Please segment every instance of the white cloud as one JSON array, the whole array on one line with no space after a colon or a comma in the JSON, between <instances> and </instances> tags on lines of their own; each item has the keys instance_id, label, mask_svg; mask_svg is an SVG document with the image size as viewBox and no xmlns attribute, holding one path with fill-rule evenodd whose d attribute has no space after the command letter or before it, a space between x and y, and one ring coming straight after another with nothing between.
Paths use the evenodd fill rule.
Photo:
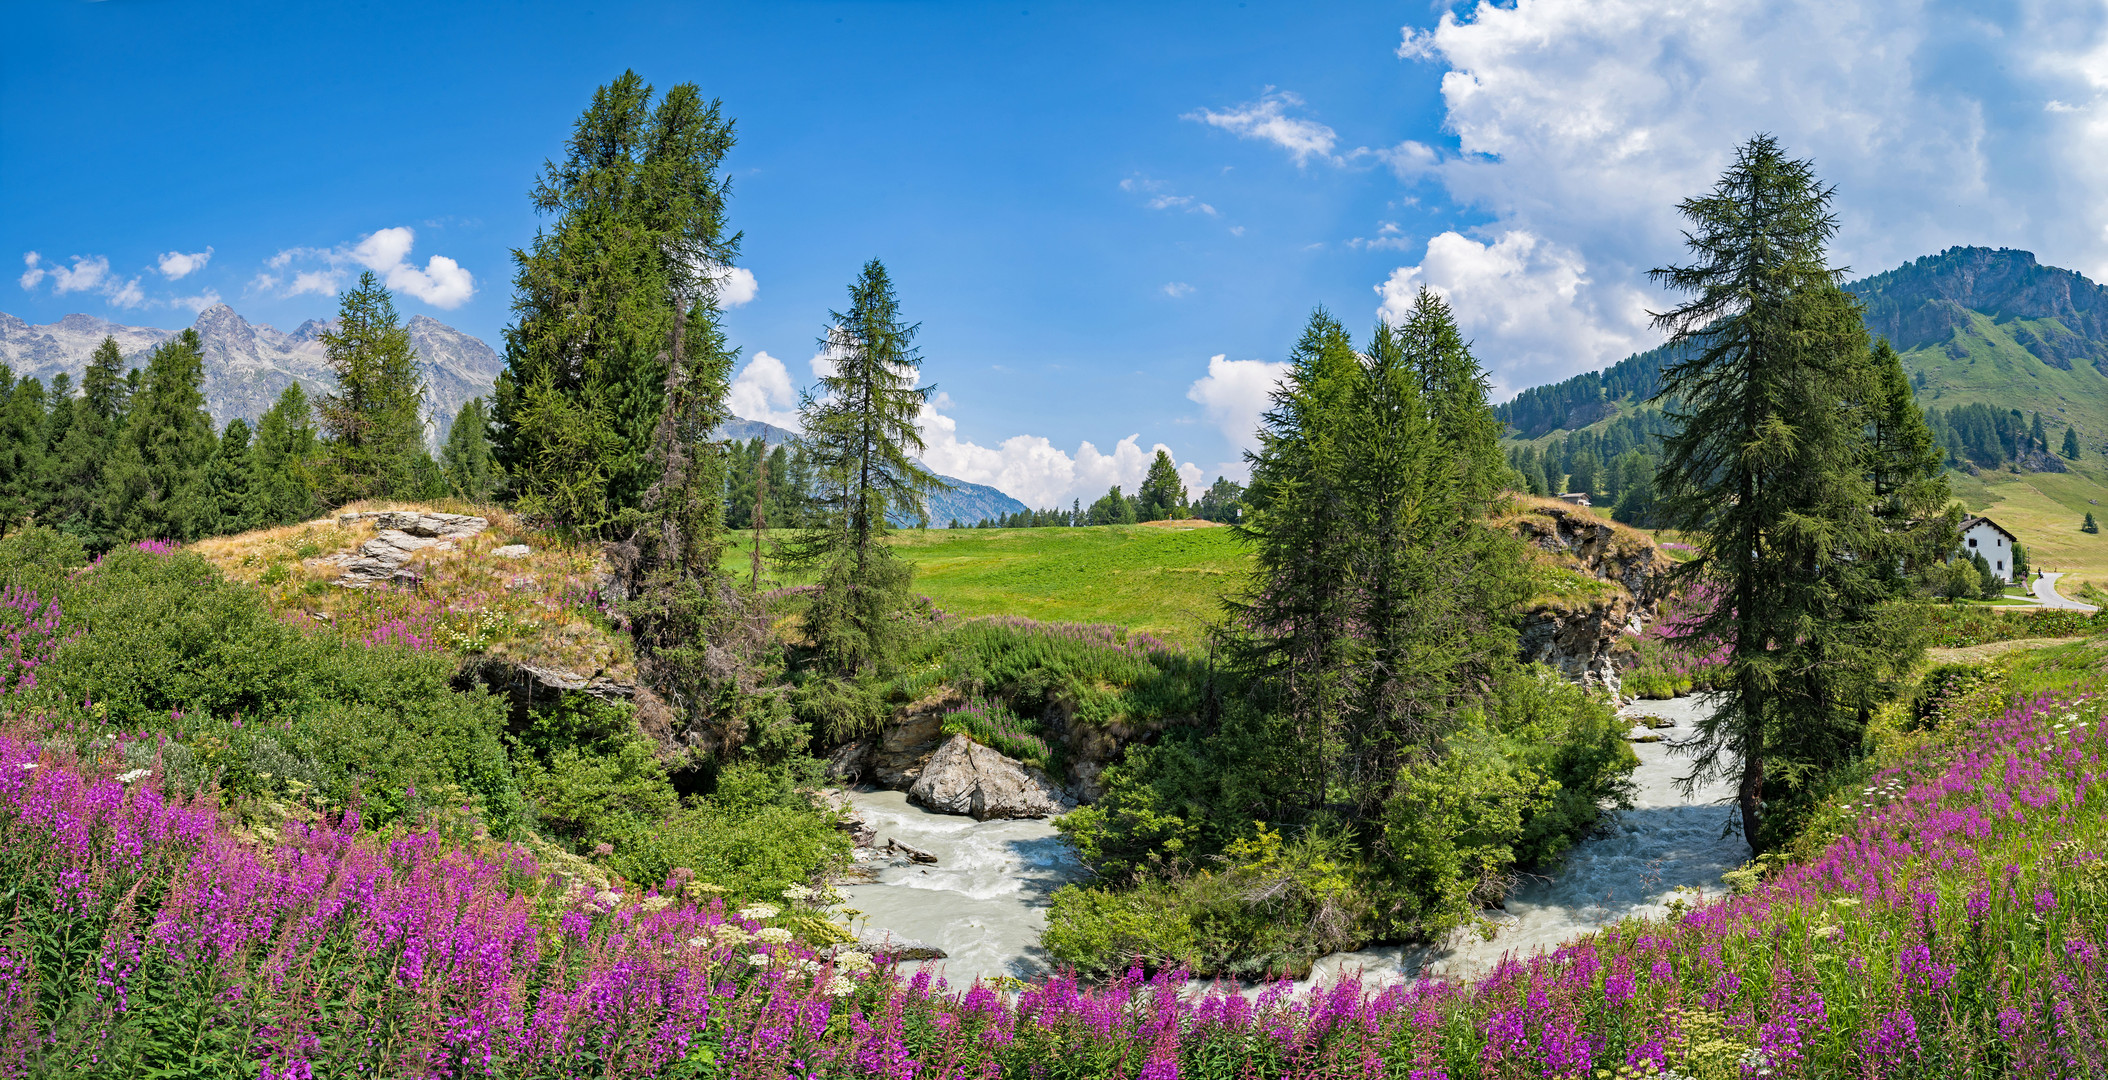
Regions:
<instances>
[{"instance_id":1,"label":"white cloud","mask_svg":"<svg viewBox=\"0 0 2108 1080\"><path fill-rule=\"evenodd\" d=\"M214 250L209 244L204 251L188 254L177 251L168 252L159 256L157 262L159 272L170 281L177 280L205 267L213 254Z\"/></svg>"},{"instance_id":2,"label":"white cloud","mask_svg":"<svg viewBox=\"0 0 2108 1080\"><path fill-rule=\"evenodd\" d=\"M1161 290L1166 296L1176 299L1191 295L1195 292L1194 286L1184 282L1171 282L1162 286Z\"/></svg>"},{"instance_id":3,"label":"white cloud","mask_svg":"<svg viewBox=\"0 0 2108 1080\"><path fill-rule=\"evenodd\" d=\"M391 290L409 295L432 306L450 310L459 307L475 294L474 276L448 256L430 255L422 269L408 261L416 237L412 228L400 226L377 230L354 243L330 249L294 248L283 250L265 262L271 270L285 271L297 263L322 264L319 268L295 271L287 285L282 274L261 273L252 282L252 287L266 291L282 289L281 298L310 293L334 295L341 287L350 268L357 265L376 272Z\"/></svg>"},{"instance_id":4,"label":"white cloud","mask_svg":"<svg viewBox=\"0 0 2108 1080\"><path fill-rule=\"evenodd\" d=\"M103 256L72 256L73 267L55 267L50 270L55 294L62 295L73 292L103 291L110 283L108 258Z\"/></svg>"},{"instance_id":5,"label":"white cloud","mask_svg":"<svg viewBox=\"0 0 2108 1080\"><path fill-rule=\"evenodd\" d=\"M18 278L19 286L25 290L32 290L50 273L41 266L42 258L38 252L31 251L25 253L23 259L26 270Z\"/></svg>"},{"instance_id":6,"label":"white cloud","mask_svg":"<svg viewBox=\"0 0 2108 1080\"><path fill-rule=\"evenodd\" d=\"M1261 416L1271 405L1270 396L1291 368L1288 363L1253 360L1230 361L1222 353L1209 358L1207 375L1195 381L1187 391L1186 398L1202 406L1208 418L1231 444L1241 450L1256 450L1259 444L1257 433ZM1218 471L1242 477L1246 468L1240 463L1226 464Z\"/></svg>"},{"instance_id":7,"label":"white cloud","mask_svg":"<svg viewBox=\"0 0 2108 1080\"><path fill-rule=\"evenodd\" d=\"M2050 263L2108 276L2108 11L2094 5L2031 4L1954 8L1907 0L1522 0L1445 14L1433 29L1405 29L1398 55L1441 65L1449 150L1409 141L1380 154L1403 180L1439 182L1456 202L1491 218L1473 240L1433 242L1419 279L1442 285L1434 264L1450 258L1461 275L1475 259L1483 275L1528 284L1526 297L1508 304L1458 283L1452 297L1466 323L1516 330L1516 354L1500 334L1481 328L1480 357L1511 387L1600 365L1617 340L1634 336L1634 298L1659 306L1670 302L1644 281L1645 269L1686 258L1674 205L1709 188L1746 138L1767 131L1838 187L1835 260L1865 275L1960 242L2027 247ZM1526 332L1513 317L1531 305L1554 313L1552 327Z\"/></svg>"},{"instance_id":8,"label":"white cloud","mask_svg":"<svg viewBox=\"0 0 2108 1080\"><path fill-rule=\"evenodd\" d=\"M1422 283L1447 301L1480 363L1491 367L1496 399L1532 385L1563 378L1579 367L1601 367L1659 342L1659 335L1649 328L1648 294L1618 282L1595 287L1578 252L1514 229L1485 244L1451 231L1430 238L1421 264L1397 269L1376 291L1381 298L1379 317L1401 323Z\"/></svg>"},{"instance_id":9,"label":"white cloud","mask_svg":"<svg viewBox=\"0 0 2108 1080\"><path fill-rule=\"evenodd\" d=\"M134 277L127 281L110 280L104 291L109 303L120 308L135 308L145 303L145 296L139 285L140 278Z\"/></svg>"},{"instance_id":10,"label":"white cloud","mask_svg":"<svg viewBox=\"0 0 2108 1080\"><path fill-rule=\"evenodd\" d=\"M1086 506L1116 484L1131 494L1144 479L1157 450L1170 450L1161 442L1144 450L1136 433L1116 442L1110 452L1100 451L1093 442L1083 441L1074 454L1066 453L1041 436L1014 435L993 448L958 439L956 421L941 411L954 405L948 396L941 394L923 409L919 421L927 449L922 460L936 472L966 481L993 486L1035 508L1066 507L1079 500ZM1200 468L1187 462L1178 466L1191 491L1199 482Z\"/></svg>"},{"instance_id":11,"label":"white cloud","mask_svg":"<svg viewBox=\"0 0 2108 1080\"><path fill-rule=\"evenodd\" d=\"M718 301L723 308L738 307L750 302L758 295L758 282L752 271L743 267L722 268L723 272L715 276L718 282Z\"/></svg>"},{"instance_id":12,"label":"white cloud","mask_svg":"<svg viewBox=\"0 0 2108 1080\"><path fill-rule=\"evenodd\" d=\"M1294 93L1269 89L1257 100L1223 111L1202 109L1186 114L1181 118L1204 123L1233 133L1240 137L1271 142L1289 152L1300 168L1312 157L1333 161L1332 151L1337 142L1337 133L1328 126L1312 120L1288 115L1288 109L1303 106L1303 100Z\"/></svg>"},{"instance_id":13,"label":"white cloud","mask_svg":"<svg viewBox=\"0 0 2108 1080\"><path fill-rule=\"evenodd\" d=\"M765 351L758 351L733 379L726 400L730 412L737 417L764 422L794 431L800 430L798 409L799 395L790 378L785 364Z\"/></svg>"},{"instance_id":14,"label":"white cloud","mask_svg":"<svg viewBox=\"0 0 2108 1080\"><path fill-rule=\"evenodd\" d=\"M1219 211L1211 205L1194 197L1170 192L1164 182L1138 177L1122 179L1120 186L1123 191L1150 195L1145 204L1151 210L1179 209L1189 213L1198 213L1213 217L1219 217Z\"/></svg>"},{"instance_id":15,"label":"white cloud","mask_svg":"<svg viewBox=\"0 0 2108 1080\"><path fill-rule=\"evenodd\" d=\"M215 290L208 287L198 295L183 297L175 297L169 302L171 306L188 308L195 312L198 312L222 302L222 296Z\"/></svg>"}]
</instances>

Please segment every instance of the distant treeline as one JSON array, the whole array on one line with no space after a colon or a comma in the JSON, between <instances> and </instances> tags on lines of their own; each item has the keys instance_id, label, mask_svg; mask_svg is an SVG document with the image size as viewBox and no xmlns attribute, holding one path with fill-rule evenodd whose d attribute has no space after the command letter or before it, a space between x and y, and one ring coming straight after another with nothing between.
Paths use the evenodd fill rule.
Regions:
<instances>
[{"instance_id":1,"label":"distant treeline","mask_svg":"<svg viewBox=\"0 0 2108 1080\"><path fill-rule=\"evenodd\" d=\"M1106 494L1086 508L1076 499L1068 509L1023 510L975 522L952 519L948 527L1010 528L1069 527L1133 524L1162 520L1193 518L1233 524L1242 518L1245 487L1221 476L1199 498L1191 501L1169 455L1160 449L1142 486L1133 494L1124 494L1119 485L1113 485Z\"/></svg>"},{"instance_id":2,"label":"distant treeline","mask_svg":"<svg viewBox=\"0 0 2108 1080\"><path fill-rule=\"evenodd\" d=\"M1946 455L1946 463L1952 467L1997 468L2012 464L2035 470L2054 463L2049 457L2051 446L2040 412L2034 413L2031 420L2018 409L1999 410L1980 402L1943 408L1927 408L1926 419ZM2066 424L2058 450L2060 457L2076 460L2082 452L2074 428Z\"/></svg>"}]
</instances>

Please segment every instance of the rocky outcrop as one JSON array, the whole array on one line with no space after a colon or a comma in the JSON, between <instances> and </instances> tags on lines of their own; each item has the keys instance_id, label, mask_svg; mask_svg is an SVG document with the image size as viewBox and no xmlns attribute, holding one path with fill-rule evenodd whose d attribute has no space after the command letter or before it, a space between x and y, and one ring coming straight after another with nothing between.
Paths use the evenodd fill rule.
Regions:
<instances>
[{"instance_id":1,"label":"rocky outcrop","mask_svg":"<svg viewBox=\"0 0 2108 1080\"><path fill-rule=\"evenodd\" d=\"M893 790L909 790L920 777L924 767L945 740L942 730L944 715L965 700L955 691L947 688L934 695L900 708L881 733L845 743L831 751L825 771L829 778L846 785L867 784Z\"/></svg>"},{"instance_id":2,"label":"rocky outcrop","mask_svg":"<svg viewBox=\"0 0 2108 1080\"><path fill-rule=\"evenodd\" d=\"M430 548L452 550L458 541L477 535L489 527L487 519L453 514L398 511L348 513L338 517L338 525L347 527L371 520L377 533L353 552L323 557L315 561L337 566L343 571L336 584L352 588L365 588L380 582L415 585L421 581L419 574L405 566L417 552Z\"/></svg>"},{"instance_id":3,"label":"rocky outcrop","mask_svg":"<svg viewBox=\"0 0 2108 1080\"><path fill-rule=\"evenodd\" d=\"M1658 616L1660 604L1669 594L1674 563L1644 534L1620 527L1580 508L1548 503L1532 507L1513 522L1517 534L1560 566L1617 586L1581 600L1539 598L1524 611L1519 628L1519 650L1523 661L1544 663L1574 682L1620 694L1619 664L1630 652L1633 640Z\"/></svg>"},{"instance_id":4,"label":"rocky outcrop","mask_svg":"<svg viewBox=\"0 0 2108 1080\"><path fill-rule=\"evenodd\" d=\"M908 794L911 801L939 813L968 814L977 820L1050 817L1074 808L1076 802L1040 770L1022 764L961 734L949 738L929 759Z\"/></svg>"}]
</instances>

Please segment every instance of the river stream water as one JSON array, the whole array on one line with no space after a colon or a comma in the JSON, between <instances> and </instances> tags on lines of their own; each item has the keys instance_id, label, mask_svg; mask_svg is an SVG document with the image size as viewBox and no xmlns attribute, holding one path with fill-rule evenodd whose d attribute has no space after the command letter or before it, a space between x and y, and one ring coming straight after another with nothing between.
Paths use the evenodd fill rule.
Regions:
<instances>
[{"instance_id":1,"label":"river stream water","mask_svg":"<svg viewBox=\"0 0 2108 1080\"><path fill-rule=\"evenodd\" d=\"M1675 783L1690 767L1675 745L1691 736L1704 707L1701 697L1639 703L1622 710L1627 717L1652 716L1674 721L1661 742L1636 744L1635 806L1570 852L1565 862L1547 877L1526 877L1500 911L1488 912L1498 931L1490 941L1462 933L1440 946L1384 947L1322 957L1303 986L1358 970L1370 984L1409 979L1422 974L1465 977L1490 969L1505 953L1528 954L1632 915L1660 914L1681 889L1688 900L1721 890L1720 876L1749 857L1741 838L1723 835L1731 786L1714 782L1685 797ZM882 841L889 837L937 856L936 864L885 867L875 883L847 886L842 891L871 927L940 946L949 958L928 963L957 988L999 974L1030 978L1049 973L1050 961L1038 943L1050 894L1079 875L1081 868L1048 821L988 821L930 813L909 804L900 792L852 793L851 800Z\"/></svg>"}]
</instances>

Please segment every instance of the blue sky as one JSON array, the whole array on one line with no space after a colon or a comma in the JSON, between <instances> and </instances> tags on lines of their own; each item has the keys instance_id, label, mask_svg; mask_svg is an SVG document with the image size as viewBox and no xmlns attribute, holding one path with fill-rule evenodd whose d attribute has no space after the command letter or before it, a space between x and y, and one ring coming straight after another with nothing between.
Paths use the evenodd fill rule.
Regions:
<instances>
[{"instance_id":1,"label":"blue sky","mask_svg":"<svg viewBox=\"0 0 2108 1080\"><path fill-rule=\"evenodd\" d=\"M13 4L0 54L0 258L0 309L40 323L77 310L135 324L186 326L197 303L218 296L251 319L287 328L335 310L327 287L366 264L390 273L405 313L426 313L497 343L510 312L510 252L538 226L524 195L596 86L629 67L660 86L694 80L738 119L732 212L754 288L728 322L751 364L734 391L745 415L780 419L788 387L810 382L815 338L865 258L886 260L944 399L926 418L933 465L1044 505L1137 481L1153 446L1167 445L1196 482L1231 470L1279 362L1316 304L1362 329L1424 282L1445 291L1503 393L1604 364L1654 343L1644 269L1678 256L1674 200L1702 189L1752 130L1772 130L1840 185L1839 260L1868 273L1957 242L2019 246L2097 277L2108 269L2108 62L2098 4L1532 0L1473 8L1404 4L683 3L254 5L112 0Z\"/></svg>"}]
</instances>

